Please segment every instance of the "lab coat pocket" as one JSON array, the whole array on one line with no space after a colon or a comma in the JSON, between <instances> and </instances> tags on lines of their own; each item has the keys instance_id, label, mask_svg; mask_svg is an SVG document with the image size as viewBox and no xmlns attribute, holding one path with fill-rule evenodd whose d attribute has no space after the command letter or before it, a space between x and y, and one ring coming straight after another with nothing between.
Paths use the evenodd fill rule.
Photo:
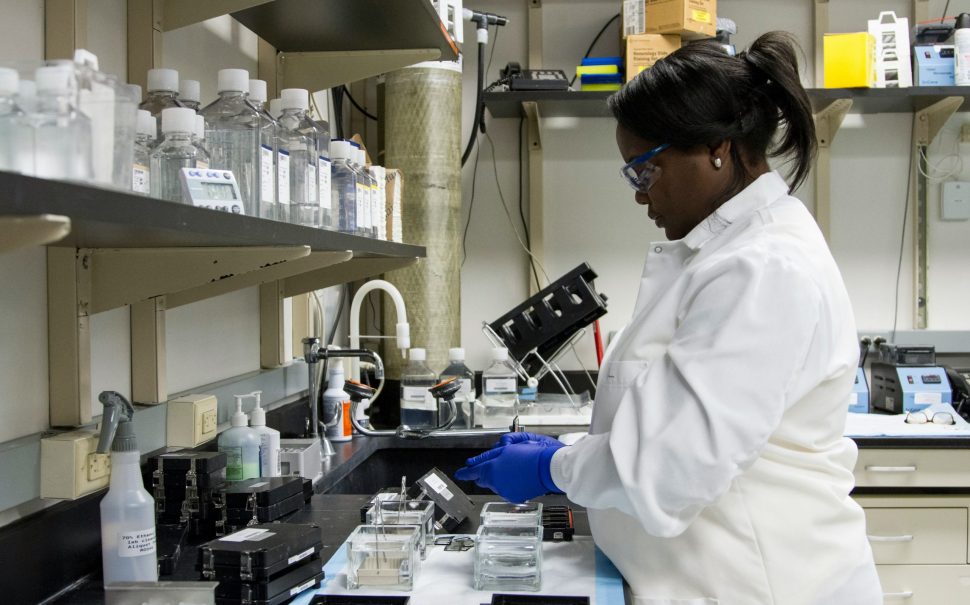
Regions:
<instances>
[{"instance_id":1,"label":"lab coat pocket","mask_svg":"<svg viewBox=\"0 0 970 605\"><path fill-rule=\"evenodd\" d=\"M644 597L634 597L633 601L634 605L718 605L719 601L713 598L699 597L701 598L679 599Z\"/></svg>"},{"instance_id":2,"label":"lab coat pocket","mask_svg":"<svg viewBox=\"0 0 970 605\"><path fill-rule=\"evenodd\" d=\"M647 370L651 362L644 360L630 360L628 361L613 361L607 364L604 369L605 373L606 387L611 390L623 390L633 383L640 374Z\"/></svg>"}]
</instances>

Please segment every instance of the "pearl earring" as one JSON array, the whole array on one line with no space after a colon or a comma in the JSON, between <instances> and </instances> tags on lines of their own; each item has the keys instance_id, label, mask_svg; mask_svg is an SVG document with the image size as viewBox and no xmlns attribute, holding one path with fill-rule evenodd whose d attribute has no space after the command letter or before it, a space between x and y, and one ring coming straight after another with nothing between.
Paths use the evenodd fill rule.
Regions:
<instances>
[{"instance_id":1,"label":"pearl earring","mask_svg":"<svg viewBox=\"0 0 970 605\"><path fill-rule=\"evenodd\" d=\"M722 161L720 157L715 157L713 161L713 166L714 164L715 169L720 169L722 165Z\"/></svg>"}]
</instances>

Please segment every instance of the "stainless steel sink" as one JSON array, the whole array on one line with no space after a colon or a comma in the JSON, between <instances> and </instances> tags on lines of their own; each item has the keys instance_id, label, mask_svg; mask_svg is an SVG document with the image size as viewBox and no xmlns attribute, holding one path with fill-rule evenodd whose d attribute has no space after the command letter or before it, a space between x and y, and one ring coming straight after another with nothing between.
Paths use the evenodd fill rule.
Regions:
<instances>
[{"instance_id":1,"label":"stainless steel sink","mask_svg":"<svg viewBox=\"0 0 970 605\"><path fill-rule=\"evenodd\" d=\"M435 467L452 477L457 469L464 466L467 458L480 454L486 448L452 447L391 447L378 449L349 469L347 474L325 489L324 494L353 494L372 495L384 488L400 485L402 475L406 477L409 485ZM492 493L470 482L458 482L459 487L468 494L489 494ZM348 466L353 463L348 460Z\"/></svg>"}]
</instances>

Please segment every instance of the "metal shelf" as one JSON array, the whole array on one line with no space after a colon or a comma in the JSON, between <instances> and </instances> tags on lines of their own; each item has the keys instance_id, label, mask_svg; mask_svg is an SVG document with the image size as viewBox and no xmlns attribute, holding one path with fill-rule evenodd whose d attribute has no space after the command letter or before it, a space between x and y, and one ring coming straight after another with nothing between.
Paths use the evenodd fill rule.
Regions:
<instances>
[{"instance_id":1,"label":"metal shelf","mask_svg":"<svg viewBox=\"0 0 970 605\"><path fill-rule=\"evenodd\" d=\"M568 91L522 91L492 92L484 94L484 104L494 118L504 118L527 117L522 103L537 103L540 117L612 117L605 101L613 92L588 92Z\"/></svg>"}]
</instances>

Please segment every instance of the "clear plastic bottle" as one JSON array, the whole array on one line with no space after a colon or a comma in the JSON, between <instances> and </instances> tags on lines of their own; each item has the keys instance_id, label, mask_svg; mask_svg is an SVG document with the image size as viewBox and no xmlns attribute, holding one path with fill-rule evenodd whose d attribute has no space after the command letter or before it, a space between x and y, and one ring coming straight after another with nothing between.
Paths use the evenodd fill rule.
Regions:
<instances>
[{"instance_id":1,"label":"clear plastic bottle","mask_svg":"<svg viewBox=\"0 0 970 605\"><path fill-rule=\"evenodd\" d=\"M200 82L195 80L182 80L179 84L179 92L177 100L184 106L192 109L198 112L201 106Z\"/></svg>"},{"instance_id":2,"label":"clear plastic bottle","mask_svg":"<svg viewBox=\"0 0 970 605\"><path fill-rule=\"evenodd\" d=\"M369 237L370 229L370 191L369 187L370 183L369 179L362 167L361 158L362 151L357 143L350 141L351 149L350 165L356 174L355 212L357 220L357 226L355 234L363 237Z\"/></svg>"},{"instance_id":3,"label":"clear plastic bottle","mask_svg":"<svg viewBox=\"0 0 970 605\"><path fill-rule=\"evenodd\" d=\"M156 119L146 110L137 110L137 118L136 127L137 131L134 149L132 176L132 191L147 195L151 194L150 181L150 157L157 130Z\"/></svg>"},{"instance_id":4,"label":"clear plastic bottle","mask_svg":"<svg viewBox=\"0 0 970 605\"><path fill-rule=\"evenodd\" d=\"M186 108L169 108L162 111L162 130L164 134L162 142L155 147L150 156L150 170L151 192L153 197L183 203L183 196L179 174L182 168L198 168L198 162L203 158L198 147L192 141L196 128L196 115L193 110Z\"/></svg>"},{"instance_id":5,"label":"clear plastic bottle","mask_svg":"<svg viewBox=\"0 0 970 605\"><path fill-rule=\"evenodd\" d=\"M25 113L15 100L19 89L19 75L16 70L7 68L0 68L0 170L10 171L28 174L34 174L34 163L33 133Z\"/></svg>"},{"instance_id":6,"label":"clear plastic bottle","mask_svg":"<svg viewBox=\"0 0 970 605\"><path fill-rule=\"evenodd\" d=\"M34 130L34 172L38 177L90 181L93 177L93 167L91 155L92 143L91 123L88 117L79 112L75 104L76 94L71 85L73 74L71 67L63 64L38 68L34 74L37 94L35 111L30 120Z\"/></svg>"},{"instance_id":7,"label":"clear plastic bottle","mask_svg":"<svg viewBox=\"0 0 970 605\"><path fill-rule=\"evenodd\" d=\"M279 216L277 200L279 187L278 180L278 154L280 127L279 123L266 110L267 84L264 80L250 79L248 101L259 114L260 142L260 188L259 217L272 220L279 220Z\"/></svg>"},{"instance_id":8,"label":"clear plastic bottle","mask_svg":"<svg viewBox=\"0 0 970 605\"><path fill-rule=\"evenodd\" d=\"M343 389L345 380L343 365L338 359L329 367L327 389L322 393L323 409L323 421L327 423L326 438L332 442L351 441L353 432L350 417L351 398Z\"/></svg>"},{"instance_id":9,"label":"clear plastic bottle","mask_svg":"<svg viewBox=\"0 0 970 605\"><path fill-rule=\"evenodd\" d=\"M20 107L28 116L36 110L36 83L32 80L25 80L21 79L18 86L17 100Z\"/></svg>"},{"instance_id":10,"label":"clear plastic bottle","mask_svg":"<svg viewBox=\"0 0 970 605\"><path fill-rule=\"evenodd\" d=\"M289 199L290 213L289 222L310 227L319 227L320 223L319 203L317 197L317 186L316 159L318 155L313 130L306 115L309 104L308 90L303 89L284 89L281 93L280 144L289 154Z\"/></svg>"},{"instance_id":11,"label":"clear plastic bottle","mask_svg":"<svg viewBox=\"0 0 970 605\"><path fill-rule=\"evenodd\" d=\"M437 375L426 365L426 351L422 348L411 348L409 356L409 362L402 372L401 380L400 423L415 428L431 428L438 425L437 403L429 391L437 382Z\"/></svg>"},{"instance_id":12,"label":"clear plastic bottle","mask_svg":"<svg viewBox=\"0 0 970 605\"><path fill-rule=\"evenodd\" d=\"M377 190L377 184L375 179L366 164L366 153L362 148L358 148L357 153L357 161L358 167L365 179L365 204L366 226L363 235L372 238L376 238L376 218L375 213Z\"/></svg>"},{"instance_id":13,"label":"clear plastic bottle","mask_svg":"<svg viewBox=\"0 0 970 605\"><path fill-rule=\"evenodd\" d=\"M337 214L332 202L332 160L330 156L330 148L331 138L329 122L325 120L316 120L312 122L316 127L317 133L317 142L318 162L317 166L318 188L318 195L320 206L320 227L328 229L337 229Z\"/></svg>"},{"instance_id":14,"label":"clear plastic bottle","mask_svg":"<svg viewBox=\"0 0 970 605\"><path fill-rule=\"evenodd\" d=\"M196 161L196 167L203 169L209 168L211 160L211 156L206 146L206 130L204 117L197 114L195 116L195 130L193 139L193 143L199 151L199 155Z\"/></svg>"},{"instance_id":15,"label":"clear plastic bottle","mask_svg":"<svg viewBox=\"0 0 970 605\"><path fill-rule=\"evenodd\" d=\"M159 68L149 70L147 74L147 94L145 100L139 105L139 109L143 109L149 111L153 117L157 118L159 122L156 137L157 142L162 140L161 123L161 113L165 108L183 107L182 103L178 100L179 80L178 70Z\"/></svg>"},{"instance_id":16,"label":"clear plastic bottle","mask_svg":"<svg viewBox=\"0 0 970 605\"><path fill-rule=\"evenodd\" d=\"M255 391L248 396L255 397L255 406L251 414L250 421L250 428L257 433L260 439L259 458L259 477L281 477L280 448L280 432L267 426L265 410L261 406L261 391Z\"/></svg>"},{"instance_id":17,"label":"clear plastic bottle","mask_svg":"<svg viewBox=\"0 0 970 605\"><path fill-rule=\"evenodd\" d=\"M261 440L258 432L248 426L247 415L242 412L242 399L247 395L235 395L236 410L231 419L231 428L220 434L218 440L218 450L227 454L226 479L230 481L237 481L260 477L260 450Z\"/></svg>"},{"instance_id":18,"label":"clear plastic bottle","mask_svg":"<svg viewBox=\"0 0 970 605\"><path fill-rule=\"evenodd\" d=\"M460 425L470 429L474 426L474 403L477 398L474 385L475 378L474 373L465 363L465 350L461 348L450 348L449 353L449 364L439 377L440 382L454 377L461 382L461 389L455 398L458 415L455 425ZM440 406L440 414L446 414L446 410Z\"/></svg>"},{"instance_id":19,"label":"clear plastic bottle","mask_svg":"<svg viewBox=\"0 0 970 605\"><path fill-rule=\"evenodd\" d=\"M355 234L356 230L356 210L357 174L351 166L350 159L353 149L349 142L337 139L331 142L332 173L332 206L337 214L336 228L343 233Z\"/></svg>"},{"instance_id":20,"label":"clear plastic bottle","mask_svg":"<svg viewBox=\"0 0 970 605\"><path fill-rule=\"evenodd\" d=\"M485 426L500 426L504 424L510 424L517 412L517 374L508 361L508 349L501 347L495 347L492 352L492 365L483 372L482 382L483 390L481 400L485 416L482 420Z\"/></svg>"},{"instance_id":21,"label":"clear plastic bottle","mask_svg":"<svg viewBox=\"0 0 970 605\"><path fill-rule=\"evenodd\" d=\"M258 199L261 189L259 164L259 112L246 101L249 85L249 73L244 69L223 69L218 72L218 98L200 112L206 120L206 139L211 158L210 168L232 171L239 186L245 214L249 216L258 216Z\"/></svg>"},{"instance_id":22,"label":"clear plastic bottle","mask_svg":"<svg viewBox=\"0 0 970 605\"><path fill-rule=\"evenodd\" d=\"M281 105L282 101L278 98L269 101L268 106L268 112L274 119L278 121L280 116L282 112Z\"/></svg>"}]
</instances>

